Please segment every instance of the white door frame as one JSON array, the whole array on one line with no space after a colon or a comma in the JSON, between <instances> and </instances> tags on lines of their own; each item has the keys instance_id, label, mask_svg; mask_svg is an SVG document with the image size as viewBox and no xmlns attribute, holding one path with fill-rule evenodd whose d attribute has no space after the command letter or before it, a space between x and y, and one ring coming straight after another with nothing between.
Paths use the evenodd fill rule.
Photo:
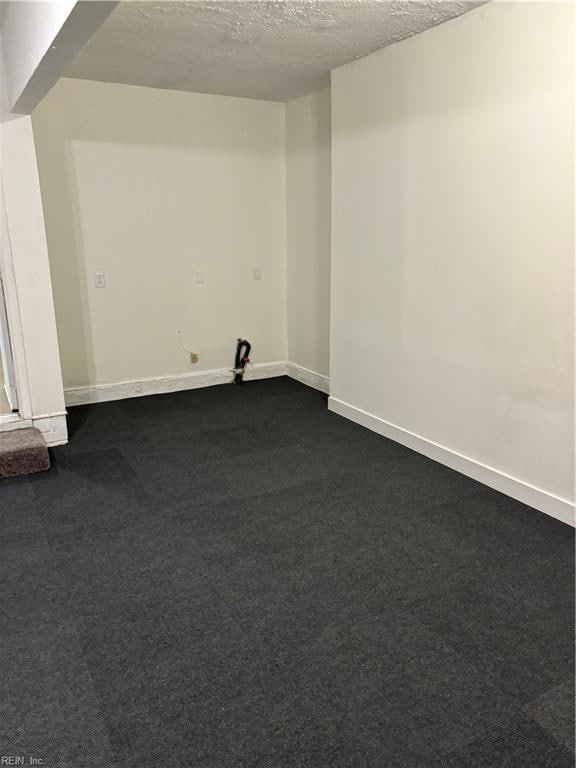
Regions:
<instances>
[{"instance_id":1,"label":"white door frame","mask_svg":"<svg viewBox=\"0 0 576 768\"><path fill-rule=\"evenodd\" d=\"M9 328L9 338L2 341L3 367L8 358L4 356L4 346L6 342L10 352L11 366L5 374L5 380L15 390L18 412L0 416L0 431L18 426L26 426L32 420L32 411L26 361L25 349L16 284L6 209L3 182L0 172L0 264L1 286L3 290L3 305L6 321L6 332Z\"/></svg>"},{"instance_id":2,"label":"white door frame","mask_svg":"<svg viewBox=\"0 0 576 768\"><path fill-rule=\"evenodd\" d=\"M15 370L11 346L8 319L6 311L3 280L2 274L0 270L0 356L2 364L4 391L11 411L14 412L18 410L18 401Z\"/></svg>"}]
</instances>

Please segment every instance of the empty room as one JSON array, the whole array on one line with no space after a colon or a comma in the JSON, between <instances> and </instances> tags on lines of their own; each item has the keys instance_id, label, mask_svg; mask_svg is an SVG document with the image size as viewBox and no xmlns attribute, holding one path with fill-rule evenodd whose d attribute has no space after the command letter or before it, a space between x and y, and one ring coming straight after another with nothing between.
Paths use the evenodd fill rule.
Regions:
<instances>
[{"instance_id":1,"label":"empty room","mask_svg":"<svg viewBox=\"0 0 576 768\"><path fill-rule=\"evenodd\" d=\"M574 301L575 9L571 2L431 0L2 0L0 9L0 765L90 768L574 768L575 305Z\"/></svg>"}]
</instances>

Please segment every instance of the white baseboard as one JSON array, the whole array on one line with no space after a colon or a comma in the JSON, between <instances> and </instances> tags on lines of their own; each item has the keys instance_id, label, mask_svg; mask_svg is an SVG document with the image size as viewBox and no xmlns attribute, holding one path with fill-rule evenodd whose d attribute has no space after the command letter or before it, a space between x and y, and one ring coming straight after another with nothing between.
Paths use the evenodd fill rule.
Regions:
<instances>
[{"instance_id":1,"label":"white baseboard","mask_svg":"<svg viewBox=\"0 0 576 768\"><path fill-rule=\"evenodd\" d=\"M328 409L371 430L451 468L548 515L570 525L575 526L575 508L574 503L482 463L386 421L333 397L329 397Z\"/></svg>"},{"instance_id":2,"label":"white baseboard","mask_svg":"<svg viewBox=\"0 0 576 768\"><path fill-rule=\"evenodd\" d=\"M24 421L18 413L9 413L5 414L0 414L0 432L5 431L10 431L16 429L20 427ZM29 420L25 422L25 426L31 426L31 421Z\"/></svg>"},{"instance_id":3,"label":"white baseboard","mask_svg":"<svg viewBox=\"0 0 576 768\"><path fill-rule=\"evenodd\" d=\"M62 445L68 442L68 434L67 430L66 413L46 416L34 417L31 424L42 432L47 445L51 447Z\"/></svg>"},{"instance_id":4,"label":"white baseboard","mask_svg":"<svg viewBox=\"0 0 576 768\"><path fill-rule=\"evenodd\" d=\"M306 385L316 389L326 394L329 394L329 378L323 375L304 367L294 363L288 362L286 365L286 371L288 376Z\"/></svg>"},{"instance_id":5,"label":"white baseboard","mask_svg":"<svg viewBox=\"0 0 576 768\"><path fill-rule=\"evenodd\" d=\"M83 405L149 395L166 393L213 386L233 382L233 372L229 369L216 369L179 375L101 384L90 386L65 389L66 406ZM248 381L288 375L304 384L329 394L329 378L294 363L275 361L276 362L251 364L246 367L245 378Z\"/></svg>"},{"instance_id":6,"label":"white baseboard","mask_svg":"<svg viewBox=\"0 0 576 768\"><path fill-rule=\"evenodd\" d=\"M168 393L231 383L233 379L233 372L229 369L216 369L179 375L113 383L101 384L84 387L70 388L65 390L65 400L67 406L82 405L150 395ZM262 379L286 375L286 363L282 361L267 363L251 364L246 367L245 380L251 380Z\"/></svg>"},{"instance_id":7,"label":"white baseboard","mask_svg":"<svg viewBox=\"0 0 576 768\"><path fill-rule=\"evenodd\" d=\"M286 375L286 363L283 361L276 361L276 362L247 365L244 376L245 380L258 380L278 377Z\"/></svg>"},{"instance_id":8,"label":"white baseboard","mask_svg":"<svg viewBox=\"0 0 576 768\"><path fill-rule=\"evenodd\" d=\"M66 417L66 413L61 413L35 417L31 419L25 419L15 413L4 416L0 418L0 431L9 431L32 427L38 428L45 438L47 446L51 447L67 443L68 439Z\"/></svg>"}]
</instances>

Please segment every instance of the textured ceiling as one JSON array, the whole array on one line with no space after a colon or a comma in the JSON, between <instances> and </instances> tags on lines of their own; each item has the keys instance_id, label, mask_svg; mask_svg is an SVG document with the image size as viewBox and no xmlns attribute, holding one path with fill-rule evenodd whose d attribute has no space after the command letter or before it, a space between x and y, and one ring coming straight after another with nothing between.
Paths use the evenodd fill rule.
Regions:
<instances>
[{"instance_id":1,"label":"textured ceiling","mask_svg":"<svg viewBox=\"0 0 576 768\"><path fill-rule=\"evenodd\" d=\"M467 0L194 0L186 2L171 0L160 2L128 0L120 3L67 72L66 76L162 88L285 101L310 92L328 84L331 69L461 14L481 3Z\"/></svg>"}]
</instances>

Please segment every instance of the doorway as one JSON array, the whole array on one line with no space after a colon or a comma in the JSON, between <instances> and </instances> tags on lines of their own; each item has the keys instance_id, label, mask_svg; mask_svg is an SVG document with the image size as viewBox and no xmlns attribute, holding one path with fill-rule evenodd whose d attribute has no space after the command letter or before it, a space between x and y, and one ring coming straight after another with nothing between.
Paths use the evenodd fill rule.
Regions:
<instances>
[{"instance_id":1,"label":"doorway","mask_svg":"<svg viewBox=\"0 0 576 768\"><path fill-rule=\"evenodd\" d=\"M4 281L0 273L0 356L1 360L0 379L0 416L17 412L18 408L18 401L13 358L8 327L8 321L5 302Z\"/></svg>"},{"instance_id":2,"label":"doorway","mask_svg":"<svg viewBox=\"0 0 576 768\"><path fill-rule=\"evenodd\" d=\"M18 412L18 399L15 368L9 329L8 315L6 303L5 270L11 256L10 240L7 223L7 219L3 194L0 195L0 326L0 422Z\"/></svg>"}]
</instances>

